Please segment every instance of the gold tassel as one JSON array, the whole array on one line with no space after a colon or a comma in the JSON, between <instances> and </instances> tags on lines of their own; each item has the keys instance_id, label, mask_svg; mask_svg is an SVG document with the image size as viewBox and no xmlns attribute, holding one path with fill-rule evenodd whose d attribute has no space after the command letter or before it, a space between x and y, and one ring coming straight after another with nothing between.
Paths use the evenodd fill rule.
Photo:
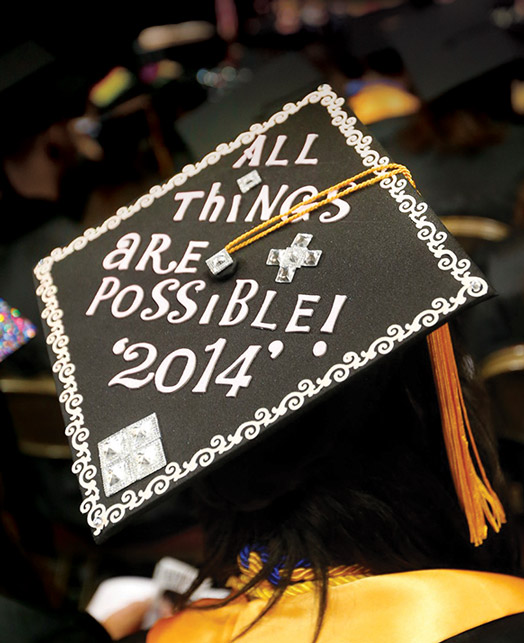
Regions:
<instances>
[{"instance_id":1,"label":"gold tassel","mask_svg":"<svg viewBox=\"0 0 524 643\"><path fill-rule=\"evenodd\" d=\"M439 402L445 444L453 480L459 501L465 513L469 528L471 542L477 547L488 537L486 519L497 533L500 529L502 524L506 522L504 510L499 499L489 483L476 446L468 418L460 383L448 323L428 335L427 339ZM475 465L470 454L473 453Z\"/></svg>"}]
</instances>

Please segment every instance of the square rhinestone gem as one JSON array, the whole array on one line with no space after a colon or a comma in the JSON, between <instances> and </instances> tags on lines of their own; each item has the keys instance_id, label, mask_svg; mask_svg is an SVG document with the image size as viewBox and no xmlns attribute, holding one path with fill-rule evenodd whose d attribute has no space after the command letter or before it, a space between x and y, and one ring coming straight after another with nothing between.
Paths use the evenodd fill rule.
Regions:
<instances>
[{"instance_id":1,"label":"square rhinestone gem","mask_svg":"<svg viewBox=\"0 0 524 643\"><path fill-rule=\"evenodd\" d=\"M316 266L318 263L322 254L322 250L310 250L307 254L304 261L304 265L309 266Z\"/></svg>"},{"instance_id":2,"label":"square rhinestone gem","mask_svg":"<svg viewBox=\"0 0 524 643\"><path fill-rule=\"evenodd\" d=\"M254 170L236 180L241 192L245 193L257 185L262 184L262 179L259 174L257 170Z\"/></svg>"},{"instance_id":3,"label":"square rhinestone gem","mask_svg":"<svg viewBox=\"0 0 524 643\"><path fill-rule=\"evenodd\" d=\"M234 263L233 259L224 248L217 253L206 260L206 264L213 275L216 275L223 271L226 268L230 266Z\"/></svg>"},{"instance_id":4,"label":"square rhinestone gem","mask_svg":"<svg viewBox=\"0 0 524 643\"><path fill-rule=\"evenodd\" d=\"M156 439L160 438L160 433L156 414L152 414L127 427L128 432L129 432L133 449L138 449Z\"/></svg>"},{"instance_id":5,"label":"square rhinestone gem","mask_svg":"<svg viewBox=\"0 0 524 643\"><path fill-rule=\"evenodd\" d=\"M294 246L292 245L284 250L282 259L281 264L282 267L298 267L302 265L308 252L307 248L299 246Z\"/></svg>"},{"instance_id":6,"label":"square rhinestone gem","mask_svg":"<svg viewBox=\"0 0 524 643\"><path fill-rule=\"evenodd\" d=\"M271 249L269 253L266 263L268 265L278 265L280 262L280 255L281 251L278 249Z\"/></svg>"},{"instance_id":7,"label":"square rhinestone gem","mask_svg":"<svg viewBox=\"0 0 524 643\"><path fill-rule=\"evenodd\" d=\"M123 460L114 463L106 469L105 474L103 477L104 487L107 496L115 493L126 487L134 481L134 476L130 464L127 460Z\"/></svg>"},{"instance_id":8,"label":"square rhinestone gem","mask_svg":"<svg viewBox=\"0 0 524 643\"><path fill-rule=\"evenodd\" d=\"M123 432L119 431L106 439L99 443L99 450L101 459L108 464L116 460L120 459L125 451L125 436Z\"/></svg>"},{"instance_id":9,"label":"square rhinestone gem","mask_svg":"<svg viewBox=\"0 0 524 643\"><path fill-rule=\"evenodd\" d=\"M294 274L296 269L288 267L281 267L277 273L276 282L281 283L290 283L293 279Z\"/></svg>"},{"instance_id":10,"label":"square rhinestone gem","mask_svg":"<svg viewBox=\"0 0 524 643\"><path fill-rule=\"evenodd\" d=\"M297 234L292 244L293 246L306 247L308 246L312 239L313 235L311 234L300 233L298 234Z\"/></svg>"},{"instance_id":11,"label":"square rhinestone gem","mask_svg":"<svg viewBox=\"0 0 524 643\"><path fill-rule=\"evenodd\" d=\"M160 440L155 440L146 446L135 454L135 470L137 479L140 479L161 468L166 465L166 458Z\"/></svg>"}]
</instances>

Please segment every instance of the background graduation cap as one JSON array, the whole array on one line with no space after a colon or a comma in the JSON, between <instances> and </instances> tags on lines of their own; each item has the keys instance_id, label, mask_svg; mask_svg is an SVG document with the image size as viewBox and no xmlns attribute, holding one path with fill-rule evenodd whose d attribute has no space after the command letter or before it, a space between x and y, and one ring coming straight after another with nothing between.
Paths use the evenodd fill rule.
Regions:
<instances>
[{"instance_id":1,"label":"background graduation cap","mask_svg":"<svg viewBox=\"0 0 524 643\"><path fill-rule=\"evenodd\" d=\"M84 112L89 88L88 81L84 74L73 68L72 64L64 63L35 41L22 39L13 44L6 38L8 44L0 47L0 68L2 72L0 76L0 133L2 137L4 152L11 145L16 144L37 134L56 122L79 116Z\"/></svg>"},{"instance_id":2,"label":"background graduation cap","mask_svg":"<svg viewBox=\"0 0 524 643\"><path fill-rule=\"evenodd\" d=\"M344 101L325 84L214 150L106 221L39 262L35 270L50 353L74 458L73 471L77 474L84 497L81 507L97 540L105 538L128 518L295 416L347 383L353 376L416 337L423 337L445 322L462 307L490 295L488 284L420 198L405 167L395 165L344 107ZM472 488L473 540L478 544L485 535L484 514L491 516L492 490L481 483L466 452L460 401L453 399L455 428L448 429L462 463L455 467L467 487L458 494L464 505ZM454 362L443 334L436 341L445 368ZM442 384L455 396L459 382L439 371ZM214 276L208 268L218 269L233 256L235 270ZM490 520L497 529L504 514Z\"/></svg>"},{"instance_id":3,"label":"background graduation cap","mask_svg":"<svg viewBox=\"0 0 524 643\"><path fill-rule=\"evenodd\" d=\"M322 74L299 52L287 52L263 63L252 62L252 69L247 68L243 71L249 78L238 82L213 102L207 101L177 119L175 126L193 160L197 160L226 139L234 138L241 129L248 130L251 124L278 110L285 102L298 98L315 89L323 80Z\"/></svg>"},{"instance_id":4,"label":"background graduation cap","mask_svg":"<svg viewBox=\"0 0 524 643\"><path fill-rule=\"evenodd\" d=\"M430 101L455 88L509 63L523 62L524 58L524 44L516 34L500 26L494 0L454 0L453 2L419 7L410 7L401 12L399 19L382 24L385 36L400 55L417 93L423 100Z\"/></svg>"}]
</instances>

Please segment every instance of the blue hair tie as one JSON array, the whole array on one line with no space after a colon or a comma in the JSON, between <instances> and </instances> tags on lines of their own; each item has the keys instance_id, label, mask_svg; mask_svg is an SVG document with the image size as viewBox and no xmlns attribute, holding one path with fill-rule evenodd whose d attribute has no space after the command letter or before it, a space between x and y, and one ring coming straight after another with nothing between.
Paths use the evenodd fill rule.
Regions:
<instances>
[{"instance_id":1,"label":"blue hair tie","mask_svg":"<svg viewBox=\"0 0 524 643\"><path fill-rule=\"evenodd\" d=\"M269 556L265 547L257 544L251 546L247 545L241 549L239 556L241 564L245 569L249 569L249 556L252 551L258 553L263 563L267 563ZM274 586L278 586L281 580L281 571L285 564L285 558L283 558L278 566L275 566L270 573L267 580ZM307 559L302 559L296 563L295 568L306 567L310 567L311 565Z\"/></svg>"}]
</instances>

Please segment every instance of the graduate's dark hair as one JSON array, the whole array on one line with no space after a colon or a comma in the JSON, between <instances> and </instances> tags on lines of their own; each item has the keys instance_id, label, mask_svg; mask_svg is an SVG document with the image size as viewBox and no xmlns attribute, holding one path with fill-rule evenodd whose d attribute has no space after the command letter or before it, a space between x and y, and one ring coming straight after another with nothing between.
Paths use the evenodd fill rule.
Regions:
<instances>
[{"instance_id":1,"label":"graduate's dark hair","mask_svg":"<svg viewBox=\"0 0 524 643\"><path fill-rule=\"evenodd\" d=\"M318 637L328 600L327 577L329 566L358 564L375 575L429 568L456 568L508 573L519 572L518 550L512 531L506 524L498 535L492 532L481 547L471 545L466 520L456 497L444 447L439 412L426 343L423 339L361 374L351 385L293 421L287 430L280 430L197 483L195 489L206 539L207 557L195 586L208 575L220 582L238 573L237 556L243 547L255 544L266 548L268 558L262 569L240 593L267 579L273 568L286 561L281 581L261 617L279 601L290 580L292 570L303 558L308 560L315 572L318 588L318 619L313 641ZM478 413L480 399L476 399L472 378L465 371L466 360L460 354L457 359L470 419L484 466L495 490L504 503L502 475L498 464L496 443ZM235 592L219 605L225 605L239 595Z\"/></svg>"}]
</instances>

